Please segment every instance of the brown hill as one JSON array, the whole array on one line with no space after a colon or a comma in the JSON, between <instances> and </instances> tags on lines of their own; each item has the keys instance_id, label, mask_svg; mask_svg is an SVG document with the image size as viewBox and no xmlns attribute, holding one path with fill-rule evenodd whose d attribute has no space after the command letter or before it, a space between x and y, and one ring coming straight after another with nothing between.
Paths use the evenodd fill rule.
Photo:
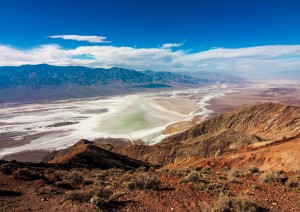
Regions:
<instances>
[{"instance_id":1,"label":"brown hill","mask_svg":"<svg viewBox=\"0 0 300 212\"><path fill-rule=\"evenodd\" d=\"M150 165L141 161L136 160L128 157L108 151L96 145L92 142L87 140L81 140L74 145L66 149L62 150L56 151L46 156L43 161L52 164L65 164L72 167L100 168L103 169L116 168L129 169L133 169L137 168L141 166L149 167Z\"/></svg>"},{"instance_id":2,"label":"brown hill","mask_svg":"<svg viewBox=\"0 0 300 212\"><path fill-rule=\"evenodd\" d=\"M157 164L165 165L169 163L176 163L190 157L205 158L235 153L242 148L255 143L267 142L271 143L281 139L295 136L300 133L300 108L298 107L281 105L272 103L264 103L264 104L245 106L230 112L217 116L205 121L194 127L186 131L169 137L159 144L153 146L135 145L127 147L114 147L112 151L137 159Z\"/></svg>"},{"instance_id":3,"label":"brown hill","mask_svg":"<svg viewBox=\"0 0 300 212\"><path fill-rule=\"evenodd\" d=\"M269 142L263 142L258 145L250 145L245 148L240 149L241 152L233 154L207 158L192 157L188 157L181 161L176 163L170 163L163 168L172 169L183 169L196 166L208 166L215 169L220 169L225 167L229 167L235 169L240 169L244 170L249 169L252 167L259 167L260 170L265 171L269 171L282 170L286 172L294 171L298 171L300 167L300 136L296 136L289 139L284 139L270 144Z\"/></svg>"}]
</instances>

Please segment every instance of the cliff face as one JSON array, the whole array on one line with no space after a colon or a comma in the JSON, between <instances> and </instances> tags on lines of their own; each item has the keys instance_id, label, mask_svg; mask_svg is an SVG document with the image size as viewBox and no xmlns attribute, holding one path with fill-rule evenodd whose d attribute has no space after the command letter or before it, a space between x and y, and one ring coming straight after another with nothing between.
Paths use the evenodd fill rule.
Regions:
<instances>
[{"instance_id":1,"label":"cliff face","mask_svg":"<svg viewBox=\"0 0 300 212\"><path fill-rule=\"evenodd\" d=\"M195 156L201 158L216 156L233 153L241 148L257 142L271 141L271 142L298 135L300 132L300 107L287 106L271 103L264 103L264 104L245 106L236 110L212 118L184 132L171 136L164 140L159 144L152 146L135 145L127 147L114 147L112 151L134 158L146 161L153 163L165 165L173 162L177 162L186 158Z\"/></svg>"}]
</instances>

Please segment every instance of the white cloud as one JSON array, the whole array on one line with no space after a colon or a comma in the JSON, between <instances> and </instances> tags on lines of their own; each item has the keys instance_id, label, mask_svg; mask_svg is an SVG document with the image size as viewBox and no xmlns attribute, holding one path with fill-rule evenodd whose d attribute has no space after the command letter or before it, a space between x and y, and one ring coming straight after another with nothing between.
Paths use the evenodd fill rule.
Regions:
<instances>
[{"instance_id":1,"label":"white cloud","mask_svg":"<svg viewBox=\"0 0 300 212\"><path fill-rule=\"evenodd\" d=\"M179 47L183 45L183 43L165 43L167 44L163 44L162 47L163 48L167 49L175 47Z\"/></svg>"},{"instance_id":2,"label":"white cloud","mask_svg":"<svg viewBox=\"0 0 300 212\"><path fill-rule=\"evenodd\" d=\"M149 69L153 70L174 71L213 71L238 74L247 76L248 75L256 76L260 74L271 74L274 72L289 70L299 70L300 64L300 45L285 45L263 46L233 49L218 48L194 53L190 53L189 51L168 49L164 48L138 48L123 46L124 47L110 46L82 46L71 49L65 49L57 45L44 45L29 49L23 50L8 46L0 46L0 66L13 65L48 63L54 65L78 65L92 67L111 67L115 66L139 70L145 70Z\"/></svg>"},{"instance_id":3,"label":"white cloud","mask_svg":"<svg viewBox=\"0 0 300 212\"><path fill-rule=\"evenodd\" d=\"M92 43L110 43L110 41L105 40L108 38L101 36L90 36L74 35L53 35L51 36L47 36L47 37L57 39L55 38L59 38L62 39L67 40L84 41Z\"/></svg>"}]
</instances>

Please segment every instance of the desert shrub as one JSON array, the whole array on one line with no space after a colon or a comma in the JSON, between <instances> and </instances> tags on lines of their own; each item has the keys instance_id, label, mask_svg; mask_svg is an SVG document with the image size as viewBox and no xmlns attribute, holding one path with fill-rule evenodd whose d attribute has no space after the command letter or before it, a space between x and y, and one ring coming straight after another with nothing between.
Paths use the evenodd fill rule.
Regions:
<instances>
[{"instance_id":1,"label":"desert shrub","mask_svg":"<svg viewBox=\"0 0 300 212\"><path fill-rule=\"evenodd\" d=\"M10 175L14 172L13 171L9 164L2 164L0 168L0 172L6 175Z\"/></svg>"},{"instance_id":2,"label":"desert shrub","mask_svg":"<svg viewBox=\"0 0 300 212\"><path fill-rule=\"evenodd\" d=\"M223 189L223 186L221 184L217 183L209 183L207 186L207 190L218 190Z\"/></svg>"},{"instance_id":3,"label":"desert shrub","mask_svg":"<svg viewBox=\"0 0 300 212\"><path fill-rule=\"evenodd\" d=\"M204 168L201 166L195 166L194 170L196 171L200 171Z\"/></svg>"},{"instance_id":4,"label":"desert shrub","mask_svg":"<svg viewBox=\"0 0 300 212\"><path fill-rule=\"evenodd\" d=\"M243 172L241 170L235 169L236 170L231 170L231 175L234 177L238 178L243 176Z\"/></svg>"},{"instance_id":5,"label":"desert shrub","mask_svg":"<svg viewBox=\"0 0 300 212\"><path fill-rule=\"evenodd\" d=\"M161 182L157 177L144 174L138 174L134 176L131 181L127 183L128 188L132 190L135 189L153 189L158 190L160 186Z\"/></svg>"},{"instance_id":6,"label":"desert shrub","mask_svg":"<svg viewBox=\"0 0 300 212\"><path fill-rule=\"evenodd\" d=\"M94 181L89 179L85 180L84 180L82 184L85 186L91 185L94 184Z\"/></svg>"},{"instance_id":7,"label":"desert shrub","mask_svg":"<svg viewBox=\"0 0 300 212\"><path fill-rule=\"evenodd\" d=\"M44 179L45 177L43 175L39 174L34 171L24 168L20 169L19 169L15 172L14 173L14 177L17 179L19 179L31 181L40 179Z\"/></svg>"},{"instance_id":8,"label":"desert shrub","mask_svg":"<svg viewBox=\"0 0 300 212\"><path fill-rule=\"evenodd\" d=\"M201 172L205 174L210 174L211 172L211 168L207 167L203 167L205 168L202 168Z\"/></svg>"},{"instance_id":9,"label":"desert shrub","mask_svg":"<svg viewBox=\"0 0 300 212\"><path fill-rule=\"evenodd\" d=\"M191 174L191 170L189 169L182 169L177 171L177 175L182 176L187 176L190 172Z\"/></svg>"},{"instance_id":10,"label":"desert shrub","mask_svg":"<svg viewBox=\"0 0 300 212\"><path fill-rule=\"evenodd\" d=\"M78 185L82 184L84 182L84 178L79 173L75 172L76 173L71 173L65 176L64 178L65 180L70 182L71 184Z\"/></svg>"},{"instance_id":11,"label":"desert shrub","mask_svg":"<svg viewBox=\"0 0 300 212\"><path fill-rule=\"evenodd\" d=\"M107 170L102 170L98 173L97 178L97 179L101 180L105 180L108 175L109 177L109 174Z\"/></svg>"},{"instance_id":12,"label":"desert shrub","mask_svg":"<svg viewBox=\"0 0 300 212\"><path fill-rule=\"evenodd\" d=\"M224 172L229 171L231 170L231 167L226 166L224 167L223 167L219 170L222 171L226 171Z\"/></svg>"},{"instance_id":13,"label":"desert shrub","mask_svg":"<svg viewBox=\"0 0 300 212\"><path fill-rule=\"evenodd\" d=\"M299 182L295 179L290 179L286 181L286 185L291 188L297 188L299 186Z\"/></svg>"},{"instance_id":14,"label":"desert shrub","mask_svg":"<svg viewBox=\"0 0 300 212\"><path fill-rule=\"evenodd\" d=\"M198 208L200 212L212 212L213 210L212 206L210 206L212 205L206 202L199 202L198 204Z\"/></svg>"},{"instance_id":15,"label":"desert shrub","mask_svg":"<svg viewBox=\"0 0 300 212\"><path fill-rule=\"evenodd\" d=\"M249 170L252 174L257 173L261 172L260 171L259 168L254 166L254 167L249 168Z\"/></svg>"},{"instance_id":16,"label":"desert shrub","mask_svg":"<svg viewBox=\"0 0 300 212\"><path fill-rule=\"evenodd\" d=\"M255 185L251 185L251 188L255 190L262 190L262 187L259 185L253 184Z\"/></svg>"},{"instance_id":17,"label":"desert shrub","mask_svg":"<svg viewBox=\"0 0 300 212\"><path fill-rule=\"evenodd\" d=\"M149 168L148 171L152 172L156 170L156 168L152 166L152 167Z\"/></svg>"},{"instance_id":18,"label":"desert shrub","mask_svg":"<svg viewBox=\"0 0 300 212\"><path fill-rule=\"evenodd\" d=\"M64 181L58 181L54 183L53 182L52 186L58 188L66 190L68 190L72 189L72 185L68 182Z\"/></svg>"},{"instance_id":19,"label":"desert shrub","mask_svg":"<svg viewBox=\"0 0 300 212\"><path fill-rule=\"evenodd\" d=\"M127 180L127 182L131 180L133 176L133 175L129 173L125 173L120 177L120 181L122 182L126 182Z\"/></svg>"},{"instance_id":20,"label":"desert shrub","mask_svg":"<svg viewBox=\"0 0 300 212\"><path fill-rule=\"evenodd\" d=\"M101 187L100 189L95 192L91 199L91 202L101 208L101 207L106 205L110 203L111 202L116 201L121 197L125 194L124 193L119 191L113 191L113 189L109 187Z\"/></svg>"},{"instance_id":21,"label":"desert shrub","mask_svg":"<svg viewBox=\"0 0 300 212\"><path fill-rule=\"evenodd\" d=\"M230 176L228 179L228 181L229 183L242 184L242 181L236 178L237 177Z\"/></svg>"},{"instance_id":22,"label":"desert shrub","mask_svg":"<svg viewBox=\"0 0 300 212\"><path fill-rule=\"evenodd\" d=\"M287 179L284 174L280 171L273 171L271 172L267 172L262 175L261 175L260 179L262 182L273 183L280 183L278 182L284 183Z\"/></svg>"},{"instance_id":23,"label":"desert shrub","mask_svg":"<svg viewBox=\"0 0 300 212\"><path fill-rule=\"evenodd\" d=\"M201 179L199 172L195 171L194 171L190 173L185 177L181 180L180 179L180 183L193 182L199 182Z\"/></svg>"},{"instance_id":24,"label":"desert shrub","mask_svg":"<svg viewBox=\"0 0 300 212\"><path fill-rule=\"evenodd\" d=\"M145 166L141 166L137 168L136 171L143 172L147 171L147 168Z\"/></svg>"},{"instance_id":25,"label":"desert shrub","mask_svg":"<svg viewBox=\"0 0 300 212\"><path fill-rule=\"evenodd\" d=\"M218 178L221 180L227 180L229 176L228 177L228 173L224 171L220 171L220 175L219 173Z\"/></svg>"},{"instance_id":26,"label":"desert shrub","mask_svg":"<svg viewBox=\"0 0 300 212\"><path fill-rule=\"evenodd\" d=\"M194 189L200 191L208 189L207 188L207 183L201 182L197 182L195 185Z\"/></svg>"},{"instance_id":27,"label":"desert shrub","mask_svg":"<svg viewBox=\"0 0 300 212\"><path fill-rule=\"evenodd\" d=\"M247 199L238 198L222 197L214 204L214 211L218 212L237 211L251 212L262 211L265 209L263 208L256 203L251 201Z\"/></svg>"},{"instance_id":28,"label":"desert shrub","mask_svg":"<svg viewBox=\"0 0 300 212\"><path fill-rule=\"evenodd\" d=\"M85 202L89 202L94 194L94 191L88 190L86 191L73 191L68 193L67 195L67 199L71 200L72 201L83 203Z\"/></svg>"}]
</instances>

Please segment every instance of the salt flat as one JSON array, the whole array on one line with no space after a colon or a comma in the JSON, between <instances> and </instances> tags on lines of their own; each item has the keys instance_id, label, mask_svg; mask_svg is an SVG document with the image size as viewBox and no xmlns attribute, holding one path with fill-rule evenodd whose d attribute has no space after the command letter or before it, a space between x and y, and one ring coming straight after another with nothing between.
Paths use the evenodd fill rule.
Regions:
<instances>
[{"instance_id":1,"label":"salt flat","mask_svg":"<svg viewBox=\"0 0 300 212\"><path fill-rule=\"evenodd\" d=\"M120 138L126 138L132 140L140 139L147 144L153 144L158 142L169 134L161 133L166 127L175 123L192 120L196 116L200 116L200 120L206 118L212 111L207 108L208 103L211 99L220 97L233 90L233 85L221 84L216 84L208 86L192 89L162 91L151 93L141 93L132 95L118 96L107 98L95 98L79 99L36 104L3 106L0 110L0 135L10 134L0 140L0 144L10 142L10 147L0 147L0 156L26 151L39 150L51 150L64 148L72 145L80 139L94 139L103 137Z\"/></svg>"}]
</instances>

